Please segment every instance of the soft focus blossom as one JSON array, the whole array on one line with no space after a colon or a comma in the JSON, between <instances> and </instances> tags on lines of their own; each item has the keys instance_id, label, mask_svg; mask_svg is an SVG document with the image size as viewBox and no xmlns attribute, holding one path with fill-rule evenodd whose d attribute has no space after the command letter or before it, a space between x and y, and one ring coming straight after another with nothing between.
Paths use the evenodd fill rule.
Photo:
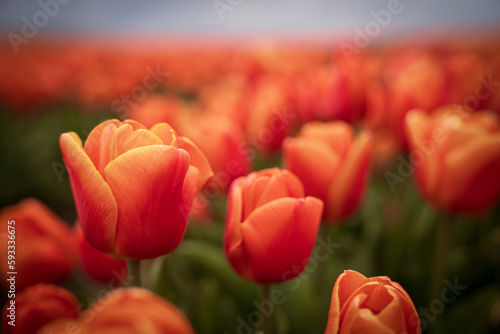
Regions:
<instances>
[{"instance_id":1,"label":"soft focus blossom","mask_svg":"<svg viewBox=\"0 0 500 334\"><path fill-rule=\"evenodd\" d=\"M473 112L465 107L458 105L449 105L437 109L430 116L423 110L414 110L409 113L406 119L406 125L410 147L410 161L415 168L417 184L421 193L428 202L438 208L449 212L468 213L480 213L485 211L495 203L500 194L500 176L498 172L500 168L500 121L497 114L487 111Z\"/></svg>"},{"instance_id":2,"label":"soft focus blossom","mask_svg":"<svg viewBox=\"0 0 500 334\"><path fill-rule=\"evenodd\" d=\"M15 298L5 304L3 311L2 318L3 334L36 334L45 325L57 319L62 319L66 320L77 318L80 311L80 306L76 298L68 291L54 285L40 283L29 287L22 292L17 294Z\"/></svg>"},{"instance_id":3,"label":"soft focus blossom","mask_svg":"<svg viewBox=\"0 0 500 334\"><path fill-rule=\"evenodd\" d=\"M15 285L18 290L39 282L48 283L61 283L67 278L78 261L77 249L72 240L72 233L68 225L63 221L45 205L36 199L25 199L17 204L3 208L0 212L0 225L2 236L0 240L0 265L2 285L7 285L8 272L17 272Z\"/></svg>"},{"instance_id":4,"label":"soft focus blossom","mask_svg":"<svg viewBox=\"0 0 500 334\"><path fill-rule=\"evenodd\" d=\"M101 300L90 306L79 318L74 320L60 319L45 326L38 334L63 333L69 328L80 334L100 334L109 333L132 334L155 333L186 334L194 334L194 330L185 315L174 305L146 290L141 288L116 289Z\"/></svg>"},{"instance_id":5,"label":"soft focus blossom","mask_svg":"<svg viewBox=\"0 0 500 334\"><path fill-rule=\"evenodd\" d=\"M347 217L358 207L366 190L370 168L371 152L371 135L365 131L356 136L353 127L342 121L327 123L311 122L304 124L297 136L286 138L283 144L284 161L283 166L299 177L303 183L306 195L316 197L322 200L325 206L323 213L323 219L327 222L337 222Z\"/></svg>"}]
</instances>

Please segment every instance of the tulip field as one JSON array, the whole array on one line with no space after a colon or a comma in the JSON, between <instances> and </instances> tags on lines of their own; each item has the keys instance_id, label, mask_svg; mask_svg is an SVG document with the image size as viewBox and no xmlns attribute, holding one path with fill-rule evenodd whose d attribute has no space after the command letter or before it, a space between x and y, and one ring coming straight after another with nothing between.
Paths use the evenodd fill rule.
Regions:
<instances>
[{"instance_id":1,"label":"tulip field","mask_svg":"<svg viewBox=\"0 0 500 334\"><path fill-rule=\"evenodd\" d=\"M245 44L204 41L154 44L117 43L108 45L98 40L72 41L53 38L22 46L22 52L14 53L9 45L0 45L0 228L0 267L3 334L169 333L230 334L361 333L500 333L500 47L496 38L437 43L386 43L347 53L327 43L276 42Z\"/></svg>"}]
</instances>

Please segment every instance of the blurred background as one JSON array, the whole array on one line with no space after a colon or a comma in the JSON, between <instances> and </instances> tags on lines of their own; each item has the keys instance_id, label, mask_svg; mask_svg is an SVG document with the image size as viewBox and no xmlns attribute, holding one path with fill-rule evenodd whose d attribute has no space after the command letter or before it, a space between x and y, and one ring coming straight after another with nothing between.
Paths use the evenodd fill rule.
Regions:
<instances>
[{"instance_id":1,"label":"blurred background","mask_svg":"<svg viewBox=\"0 0 500 334\"><path fill-rule=\"evenodd\" d=\"M231 180L252 170L281 165L281 142L307 121L345 120L358 128L369 128L376 138L370 187L360 209L343 223L326 228L340 246L328 262L322 296L316 296L313 281L302 275L298 291L285 287L288 301L277 310L279 333L322 332L326 323L331 287L343 269L355 269L367 276L386 275L403 285L418 308L429 308L428 279L434 256L434 236L442 214L425 202L411 178L392 188L384 173L398 171L398 156L407 157L408 142L403 130L404 115L412 108L424 108L427 112L449 103L461 104L476 91L479 77L489 78L495 88L500 80L500 2L455 0L347 1L222 0L160 1L80 1L56 0L24 1L0 0L0 207L12 205L28 197L39 198L71 226L77 218L67 173L58 147L59 134L73 130L84 140L96 125L106 118L135 119L148 126L163 120L197 143L210 160L216 174L224 171L227 161L235 158L241 168L227 180L213 180L206 190L194 208L186 239L177 251L158 262L151 261L151 275L157 278L148 283L150 288L181 306L199 333L236 332L239 316L245 317L252 311L258 288L236 276L225 259L221 248L227 186ZM496 333L500 328L500 208L498 203L482 217L457 216L447 277L468 286L465 292L432 320L426 319L426 333L438 321L442 333ZM82 284L78 271L65 284L83 301L101 287L87 276ZM283 132L273 134L273 140L263 140L260 136L276 115L285 110L291 116ZM500 113L499 90L473 107ZM216 148L236 153L221 157ZM244 153L233 148L241 145L247 148Z\"/></svg>"}]
</instances>

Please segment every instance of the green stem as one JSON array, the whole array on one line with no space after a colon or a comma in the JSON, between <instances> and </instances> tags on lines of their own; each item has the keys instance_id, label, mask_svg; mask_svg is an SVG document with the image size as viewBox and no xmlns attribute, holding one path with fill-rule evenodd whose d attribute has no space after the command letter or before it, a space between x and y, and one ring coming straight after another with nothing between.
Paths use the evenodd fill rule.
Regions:
<instances>
[{"instance_id":1,"label":"green stem","mask_svg":"<svg viewBox=\"0 0 500 334\"><path fill-rule=\"evenodd\" d=\"M263 321L262 325L260 329L264 334L268 334L272 333L272 319L273 315L271 313L269 316L263 315ZM262 284L261 287L261 292L260 296L261 302L261 306L265 302L269 302L270 300L271 286L270 284ZM259 330L256 331L259 332Z\"/></svg>"},{"instance_id":2,"label":"green stem","mask_svg":"<svg viewBox=\"0 0 500 334\"><path fill-rule=\"evenodd\" d=\"M434 258L433 269L431 278L429 302L441 296L441 291L443 288L443 284L446 277L450 251L451 247L451 238L453 229L451 216L446 215L443 220L439 222L434 251ZM440 317L437 317L434 322L432 328L432 333L441 333L441 321Z\"/></svg>"},{"instance_id":3,"label":"green stem","mask_svg":"<svg viewBox=\"0 0 500 334\"><path fill-rule=\"evenodd\" d=\"M141 287L140 268L140 260L129 259L128 261L127 259L127 267L130 286L134 286Z\"/></svg>"}]
</instances>

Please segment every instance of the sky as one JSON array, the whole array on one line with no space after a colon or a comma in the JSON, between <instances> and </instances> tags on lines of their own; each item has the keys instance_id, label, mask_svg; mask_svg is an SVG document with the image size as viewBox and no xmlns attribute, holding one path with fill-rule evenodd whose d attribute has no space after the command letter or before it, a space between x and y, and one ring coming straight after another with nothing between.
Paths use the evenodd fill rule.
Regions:
<instances>
[{"instance_id":1,"label":"sky","mask_svg":"<svg viewBox=\"0 0 500 334\"><path fill-rule=\"evenodd\" d=\"M0 31L21 34L23 26L26 22L37 23L41 32L46 33L56 32L65 34L80 33L98 33L116 35L133 34L137 35L188 34L203 35L212 34L224 36L280 35L343 34L353 33L356 27L364 29L365 25L376 20L374 14L382 12L391 14L386 19L387 25L382 28L387 31L396 32L447 27L455 27L500 26L500 0L469 1L465 0L370 0L356 1L340 0L334 1L318 0L152 0L143 2L127 0L87 0L83 1L69 0L35 0L31 1L7 0L0 0ZM394 14L388 10L395 7Z\"/></svg>"}]
</instances>

